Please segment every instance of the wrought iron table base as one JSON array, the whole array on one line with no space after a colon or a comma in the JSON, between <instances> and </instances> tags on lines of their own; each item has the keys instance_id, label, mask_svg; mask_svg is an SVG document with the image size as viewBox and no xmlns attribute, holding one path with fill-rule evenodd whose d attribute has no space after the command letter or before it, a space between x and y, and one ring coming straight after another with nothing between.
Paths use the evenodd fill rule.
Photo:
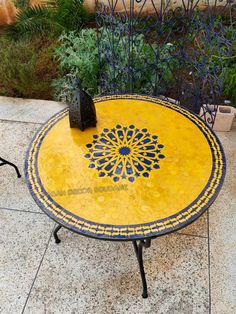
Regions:
<instances>
[{"instance_id":1,"label":"wrought iron table base","mask_svg":"<svg viewBox=\"0 0 236 314\"><path fill-rule=\"evenodd\" d=\"M138 260L141 277L142 281L143 289L142 297L145 298L149 297L148 296L147 291L147 286L146 279L143 262L143 247L148 248L150 247L151 243L151 238L149 238L145 240L139 240L139 243L137 244L138 241L133 241L134 250Z\"/></svg>"},{"instance_id":2,"label":"wrought iron table base","mask_svg":"<svg viewBox=\"0 0 236 314\"><path fill-rule=\"evenodd\" d=\"M55 243L59 244L61 241L58 236L57 234L58 232L62 227L63 226L59 225L54 229L53 236L54 234Z\"/></svg>"},{"instance_id":3,"label":"wrought iron table base","mask_svg":"<svg viewBox=\"0 0 236 314\"><path fill-rule=\"evenodd\" d=\"M149 297L148 296L147 289L147 285L144 267L143 262L143 247L145 248L149 248L151 245L151 238L148 238L144 240L131 241L133 242L134 250L138 260L141 277L143 289L142 297L145 298ZM55 240L55 243L59 244L61 241L58 236L58 232L62 227L63 226L59 225L54 229L53 235Z\"/></svg>"},{"instance_id":4,"label":"wrought iron table base","mask_svg":"<svg viewBox=\"0 0 236 314\"><path fill-rule=\"evenodd\" d=\"M13 167L15 170L17 174L17 177L20 178L21 176L20 171L19 173L18 167L14 164L0 157L0 166L7 165L7 164Z\"/></svg>"}]
</instances>

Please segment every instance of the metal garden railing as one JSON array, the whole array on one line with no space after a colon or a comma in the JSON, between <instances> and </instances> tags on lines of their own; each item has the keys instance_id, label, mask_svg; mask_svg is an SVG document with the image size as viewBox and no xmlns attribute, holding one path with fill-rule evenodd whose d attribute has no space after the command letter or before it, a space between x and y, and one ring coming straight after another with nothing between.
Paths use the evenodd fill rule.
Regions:
<instances>
[{"instance_id":1,"label":"metal garden railing","mask_svg":"<svg viewBox=\"0 0 236 314\"><path fill-rule=\"evenodd\" d=\"M197 113L201 112L201 116L213 127L217 106L223 102L222 91L224 84L224 64L226 59L232 57L233 43L236 38L236 34L233 28L236 5L235 1L227 0L204 1L196 0L185 0L174 2L170 0L107 0L96 0L96 19L98 34L98 45L100 64L100 73L99 78L101 94L126 93L143 93L171 99Z\"/></svg>"}]
</instances>

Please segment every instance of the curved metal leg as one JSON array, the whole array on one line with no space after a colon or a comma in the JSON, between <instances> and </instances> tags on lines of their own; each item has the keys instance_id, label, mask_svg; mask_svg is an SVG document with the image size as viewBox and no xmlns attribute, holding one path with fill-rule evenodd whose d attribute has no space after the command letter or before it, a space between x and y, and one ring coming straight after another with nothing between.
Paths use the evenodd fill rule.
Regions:
<instances>
[{"instance_id":1,"label":"curved metal leg","mask_svg":"<svg viewBox=\"0 0 236 314\"><path fill-rule=\"evenodd\" d=\"M147 298L148 297L147 288L146 278L144 269L143 260L143 247L147 248L150 247L151 243L151 239L148 239L144 240L140 240L138 245L137 242L138 241L133 241L133 244L136 255L138 260L140 271L142 281L143 289L142 297L145 298Z\"/></svg>"},{"instance_id":2,"label":"curved metal leg","mask_svg":"<svg viewBox=\"0 0 236 314\"><path fill-rule=\"evenodd\" d=\"M62 227L63 226L59 225L54 229L53 235L55 240L55 243L59 244L61 241L58 236L57 234L58 232Z\"/></svg>"},{"instance_id":3,"label":"curved metal leg","mask_svg":"<svg viewBox=\"0 0 236 314\"><path fill-rule=\"evenodd\" d=\"M0 157L1 164L0 165L1 166L5 165L6 164L10 165L10 166L14 167L15 170L19 179L21 176L20 171L19 173L18 167L14 164Z\"/></svg>"}]
</instances>

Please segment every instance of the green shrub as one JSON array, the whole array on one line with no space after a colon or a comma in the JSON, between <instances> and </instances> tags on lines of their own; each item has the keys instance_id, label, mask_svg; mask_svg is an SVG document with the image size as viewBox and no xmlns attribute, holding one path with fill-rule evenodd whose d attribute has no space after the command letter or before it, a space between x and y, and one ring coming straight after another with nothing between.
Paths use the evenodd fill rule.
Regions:
<instances>
[{"instance_id":1,"label":"green shrub","mask_svg":"<svg viewBox=\"0 0 236 314\"><path fill-rule=\"evenodd\" d=\"M231 28L229 28L228 32L228 36L232 38L233 38L232 44L232 48L231 57L225 58L224 63L224 73L223 71L224 79L224 84L223 93L224 97L225 97L230 100L233 106L236 107L236 30Z\"/></svg>"},{"instance_id":2,"label":"green shrub","mask_svg":"<svg viewBox=\"0 0 236 314\"><path fill-rule=\"evenodd\" d=\"M53 52L55 45L48 45L40 49L32 44L28 44L21 42L10 42L1 37L0 42L0 93L4 95L16 97L50 99L52 98L52 89L51 84L52 78L57 75L57 67L55 61L53 61Z\"/></svg>"},{"instance_id":3,"label":"green shrub","mask_svg":"<svg viewBox=\"0 0 236 314\"><path fill-rule=\"evenodd\" d=\"M232 62L231 61L230 66L226 67L225 72L225 80L224 85L223 94L226 98L230 100L233 106L236 107L236 55L234 58L234 62Z\"/></svg>"},{"instance_id":4,"label":"green shrub","mask_svg":"<svg viewBox=\"0 0 236 314\"><path fill-rule=\"evenodd\" d=\"M35 38L43 37L45 35L52 38L58 36L63 29L58 23L56 23L53 17L54 16L52 10L46 6L36 6L30 7L20 9L16 15L16 22L5 27L5 32L9 39L16 41L25 40L29 41Z\"/></svg>"},{"instance_id":5,"label":"green shrub","mask_svg":"<svg viewBox=\"0 0 236 314\"><path fill-rule=\"evenodd\" d=\"M235 91L236 87L235 82L235 69L236 31L232 26L222 26L220 23L220 17L215 17L214 23L214 27L208 28L203 24L201 25L202 29L199 29L198 33L195 34L194 39L194 47L188 61L192 69L194 80L199 91L204 102L208 101L214 104L220 104L224 101L225 97L235 103Z\"/></svg>"},{"instance_id":6,"label":"green shrub","mask_svg":"<svg viewBox=\"0 0 236 314\"><path fill-rule=\"evenodd\" d=\"M63 30L70 31L79 31L83 25L84 25L92 19L93 19L93 16L88 14L86 10L83 5L84 0L50 0L55 2L56 4L52 6L56 7L55 18L56 22L63 27Z\"/></svg>"},{"instance_id":7,"label":"green shrub","mask_svg":"<svg viewBox=\"0 0 236 314\"><path fill-rule=\"evenodd\" d=\"M146 42L144 35L140 34L135 36L134 41L130 55L131 63L127 55L127 51L129 51L129 44L130 38L125 34L120 41L120 35L114 35L114 45L115 49L109 49L112 45L110 42L109 34L105 32L101 41L102 51L106 51L106 55L101 54L102 71L106 73L106 86L111 86L116 85L119 91L125 92L126 91L132 91L136 93L141 93L152 94L154 90L154 86L156 88L155 93L158 94L165 92L166 89L170 87L171 83L174 81L172 71L179 66L177 60L172 57L171 53L175 47L171 43L163 44L165 45L150 44ZM129 81L129 74L127 70L130 68L130 63L132 66L132 86L127 86ZM111 63L115 62L115 72L114 70L114 66L107 64L107 57Z\"/></svg>"},{"instance_id":8,"label":"green shrub","mask_svg":"<svg viewBox=\"0 0 236 314\"><path fill-rule=\"evenodd\" d=\"M83 88L88 91L92 95L96 95L98 92L97 79L98 69L99 71L98 52L96 38L96 31L93 29L82 29L78 35L74 32L70 32L69 34L63 34L58 41L62 44L55 50L55 56L59 63L60 77L53 81L53 85L55 89L55 98L59 100L70 101L72 93L74 92L74 82L77 76L82 80Z\"/></svg>"},{"instance_id":9,"label":"green shrub","mask_svg":"<svg viewBox=\"0 0 236 314\"><path fill-rule=\"evenodd\" d=\"M27 8L30 4L30 0L15 0L13 1L16 8L21 9Z\"/></svg>"},{"instance_id":10,"label":"green shrub","mask_svg":"<svg viewBox=\"0 0 236 314\"><path fill-rule=\"evenodd\" d=\"M74 82L76 77L80 77L83 87L93 96L99 93L98 82L98 76L99 66L96 29L83 29L79 34L72 32L65 34L60 37L60 46L55 51L55 58L59 61L60 77L54 80L53 85L55 89L55 96L57 100L70 101L74 89ZM143 35L138 35L135 39L135 45L132 52L133 63L134 65L133 71L135 75L133 90L134 92L151 93L158 80L159 83L157 93L160 93L170 86L173 80L172 70L176 65L176 61L170 56L174 45L168 44L158 47L155 43L151 45L146 43ZM116 68L115 74L112 68L107 62L107 55L101 54L102 71L106 73L107 83L111 87L114 82L118 85L118 89L122 91L127 89L127 75L124 69L128 67L127 49L128 45L128 36L122 37L122 44L120 44L120 39L117 34L114 38L114 45L116 48L115 56ZM102 52L105 45L109 48L107 50L109 54L110 39L108 33L105 32L101 40ZM154 50L159 51L159 62L153 72L153 64L155 64L155 58Z\"/></svg>"},{"instance_id":11,"label":"green shrub","mask_svg":"<svg viewBox=\"0 0 236 314\"><path fill-rule=\"evenodd\" d=\"M90 20L90 17L83 5L83 0L49 0L44 2L40 5L31 7L26 4L26 0L16 0L20 9L16 16L16 23L6 26L6 32L9 38L16 40L20 40L24 39L29 40L33 38L41 37L45 36L53 38L59 36L64 31L78 30L86 23Z\"/></svg>"}]
</instances>

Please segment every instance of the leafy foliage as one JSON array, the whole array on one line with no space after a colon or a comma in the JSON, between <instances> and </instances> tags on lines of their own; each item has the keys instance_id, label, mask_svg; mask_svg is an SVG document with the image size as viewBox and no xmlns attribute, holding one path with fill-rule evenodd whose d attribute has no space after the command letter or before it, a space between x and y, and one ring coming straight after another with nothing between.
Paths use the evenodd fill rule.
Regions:
<instances>
[{"instance_id":1,"label":"leafy foliage","mask_svg":"<svg viewBox=\"0 0 236 314\"><path fill-rule=\"evenodd\" d=\"M216 104L222 104L223 100L223 96L229 95L229 91L226 93L227 85L234 82L228 78L232 73L230 69L235 61L235 56L236 31L233 27L222 25L220 17L215 16L210 25L206 25L203 19L199 19L196 29L192 32L191 37L192 42L191 51L188 51L188 57L187 62L191 70L191 75L196 92L196 95L201 103ZM231 84L230 90L235 89ZM234 96L230 95L230 100Z\"/></svg>"},{"instance_id":2,"label":"leafy foliage","mask_svg":"<svg viewBox=\"0 0 236 314\"><path fill-rule=\"evenodd\" d=\"M87 12L83 5L83 0L53 0L53 2L50 2L53 8L56 8L55 16L55 20L59 25L63 26L64 30L73 31L79 31L82 25L86 24L92 17Z\"/></svg>"},{"instance_id":3,"label":"leafy foliage","mask_svg":"<svg viewBox=\"0 0 236 314\"><path fill-rule=\"evenodd\" d=\"M232 48L231 55L230 57L224 59L224 70L223 74L224 78L224 84L223 95L230 100L233 106L236 107L236 30L232 28L228 28L228 30L227 35L232 38L233 38L231 48Z\"/></svg>"},{"instance_id":4,"label":"leafy foliage","mask_svg":"<svg viewBox=\"0 0 236 314\"><path fill-rule=\"evenodd\" d=\"M16 23L10 25L6 27L6 33L8 37L14 40L24 39L28 40L32 40L32 38L39 37L47 33L48 34L53 37L59 34L62 27L54 20L53 16L53 12L48 7L44 6L35 6L33 7L29 7L25 9L18 12L16 16Z\"/></svg>"},{"instance_id":5,"label":"leafy foliage","mask_svg":"<svg viewBox=\"0 0 236 314\"><path fill-rule=\"evenodd\" d=\"M30 2L30 0L14 0L15 7L21 9L27 8L29 6Z\"/></svg>"},{"instance_id":6,"label":"leafy foliage","mask_svg":"<svg viewBox=\"0 0 236 314\"><path fill-rule=\"evenodd\" d=\"M74 90L74 81L77 76L81 77L84 88L93 96L99 93L98 74L106 80L106 92L116 91L126 91L131 89L128 82L132 81L132 91L140 93L146 93L165 94L176 99L182 94L181 103L187 102L192 103L192 95L203 104L203 97L209 97L204 102L221 103L223 96L228 98L235 104L236 100L235 89L235 48L233 48L236 38L236 29L227 25L223 25L221 17L215 17L209 29L205 28L205 15L200 12L196 12L192 19L183 20L175 16L161 24L159 29L160 37L156 38L156 30L143 36L139 31L142 27L149 29L145 19L138 21L137 30L134 36L134 44L129 55L130 49L127 24L115 19L114 28L120 30L109 36L110 19L107 28L101 28L102 35L100 39L100 59L103 70L99 74L98 50L96 33L95 29L80 29L91 19L83 6L83 0L48 0L40 6L29 7L29 0L15 0L19 9L15 23L6 28L7 33L13 40L51 37L51 41L58 36L60 46L54 51L54 58L58 61L60 74L52 83L55 90L55 97L60 100L69 101ZM48 81L48 89L45 85L45 98L51 93L50 79L54 78L57 70L50 50L50 57L47 49L37 57L33 55L37 50L27 43L18 45L12 43L11 49L16 49L15 54L11 53L11 58L15 60L9 67L12 71L10 75L13 79L0 82L0 93L28 97L32 97L33 92L25 86L23 81L35 81L43 72ZM4 46L0 54L2 71L4 77L7 67L2 67L5 54L10 56L10 50ZM11 66L17 68L17 80L21 84L17 87ZM27 70L22 58L28 59L28 66ZM19 53L25 44L28 51ZM171 35L167 38L170 43L165 42L166 34ZM132 59L131 67L127 55ZM42 64L39 72L38 63ZM132 80L128 80L128 76L132 76ZM10 63L8 56L6 62ZM28 75L24 75L28 70ZM37 89L36 84L33 89Z\"/></svg>"},{"instance_id":7,"label":"leafy foliage","mask_svg":"<svg viewBox=\"0 0 236 314\"><path fill-rule=\"evenodd\" d=\"M99 65L96 30L92 29L83 29L77 35L74 31L67 34L63 34L60 38L61 45L55 51L55 56L59 62L61 76L53 81L53 85L55 89L55 97L60 100L69 101L74 90L74 83L76 76L81 78L83 86L91 95L95 95L99 93L98 82L98 77ZM149 93L158 76L160 81L159 92L168 87L173 80L173 76L171 70L174 66L176 61L170 58L170 54L173 49L172 45L168 44L158 47L159 57L161 62L156 66L156 72L150 71L150 67L148 63L152 66L155 60L154 49L154 44L151 45L146 43L143 35L139 35L135 40L135 46L132 53L132 58L135 60L134 64L135 82L134 91L137 92ZM108 85L119 84L119 90L125 90L125 85L127 80L123 79L125 75L123 69L128 67L128 61L126 55L126 45L119 45L119 36L113 38L116 49L116 73L112 72L107 61L107 56L101 54L101 61L103 64L102 70L107 72ZM101 45L109 45L109 35L104 34ZM128 44L128 38L123 36L122 40Z\"/></svg>"},{"instance_id":8,"label":"leafy foliage","mask_svg":"<svg viewBox=\"0 0 236 314\"><path fill-rule=\"evenodd\" d=\"M160 45L147 43L143 35L141 34L135 36L130 57L132 60L132 67L130 70L130 61L127 57L127 52L129 48L129 39L127 35L124 35L121 40L119 35L114 35L113 39L114 43L111 43L109 34L104 33L101 41L102 51L106 51L106 54L101 54L101 61L103 64L102 71L106 73L106 86L116 86L116 89L120 92L125 92L131 90L134 92L150 94L156 86L156 94L163 92L168 88L173 80L173 76L172 71L174 67L177 67L178 61L171 56L171 53L175 47L170 43ZM132 88L128 88L127 84L129 75L132 75ZM115 49L105 49L110 46L114 45ZM113 63L115 63L115 72L114 69ZM113 53L109 56L109 51ZM109 90L105 92L110 92Z\"/></svg>"},{"instance_id":9,"label":"leafy foliage","mask_svg":"<svg viewBox=\"0 0 236 314\"><path fill-rule=\"evenodd\" d=\"M0 94L9 96L33 98L51 99L52 97L51 79L57 75L56 64L52 56L55 45L53 44L47 45L40 49L39 47L20 42L13 43L1 37L0 42L1 49L0 52Z\"/></svg>"},{"instance_id":10,"label":"leafy foliage","mask_svg":"<svg viewBox=\"0 0 236 314\"><path fill-rule=\"evenodd\" d=\"M55 97L60 100L69 101L74 90L74 82L76 77L80 77L83 84L83 88L93 95L97 94L98 90L97 81L97 76L99 67L98 58L98 53L96 41L96 31L93 29L82 29L78 35L74 32L70 32L69 34L63 34L59 40L61 44L55 51L55 56L59 63L59 67L61 75L60 77L54 80L53 85L55 89Z\"/></svg>"},{"instance_id":11,"label":"leafy foliage","mask_svg":"<svg viewBox=\"0 0 236 314\"><path fill-rule=\"evenodd\" d=\"M6 32L9 37L14 40L24 39L29 40L33 38L38 37L45 35L49 37L56 37L60 35L64 30L69 31L75 30L79 30L85 23L89 21L89 16L84 7L83 6L83 0L51 0L42 3L41 5L35 6L30 6L22 7L17 14L15 23L6 27Z\"/></svg>"},{"instance_id":12,"label":"leafy foliage","mask_svg":"<svg viewBox=\"0 0 236 314\"><path fill-rule=\"evenodd\" d=\"M233 106L236 107L236 56L233 57L232 60L226 68L225 71L225 75L224 90L223 92L224 96L231 100Z\"/></svg>"}]
</instances>

